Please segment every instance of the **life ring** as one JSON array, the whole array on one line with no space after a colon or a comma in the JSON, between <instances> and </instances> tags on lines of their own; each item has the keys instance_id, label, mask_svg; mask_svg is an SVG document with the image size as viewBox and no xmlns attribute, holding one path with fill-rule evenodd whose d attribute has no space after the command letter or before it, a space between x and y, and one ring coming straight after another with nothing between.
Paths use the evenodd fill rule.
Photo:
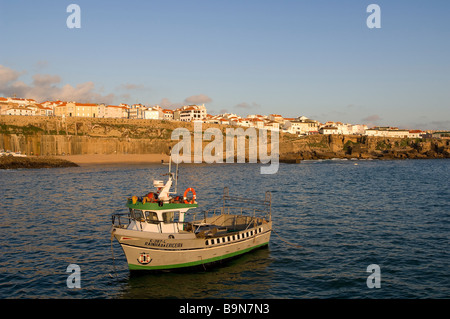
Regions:
<instances>
[{"instance_id":1,"label":"life ring","mask_svg":"<svg viewBox=\"0 0 450 319\"><path fill-rule=\"evenodd\" d=\"M194 204L196 199L196 193L194 189L192 188L187 188L184 193L183 198L185 204ZM193 196L193 197L190 202L189 200L188 202L187 198L187 194L188 192L192 192Z\"/></svg>"}]
</instances>

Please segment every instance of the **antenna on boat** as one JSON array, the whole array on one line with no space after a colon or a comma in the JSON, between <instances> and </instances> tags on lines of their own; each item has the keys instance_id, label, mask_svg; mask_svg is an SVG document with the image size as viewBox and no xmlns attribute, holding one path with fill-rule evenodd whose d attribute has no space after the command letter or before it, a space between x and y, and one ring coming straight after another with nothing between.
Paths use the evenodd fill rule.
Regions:
<instances>
[{"instance_id":1,"label":"antenna on boat","mask_svg":"<svg viewBox=\"0 0 450 319\"><path fill-rule=\"evenodd\" d=\"M175 180L175 194L177 193L177 189L178 175L178 171L179 173L178 168L178 161L176 164Z\"/></svg>"},{"instance_id":2,"label":"antenna on boat","mask_svg":"<svg viewBox=\"0 0 450 319\"><path fill-rule=\"evenodd\" d=\"M169 175L171 172L171 164L172 160L171 153L171 146L169 146L169 154L170 152L169 157Z\"/></svg>"},{"instance_id":3,"label":"antenna on boat","mask_svg":"<svg viewBox=\"0 0 450 319\"><path fill-rule=\"evenodd\" d=\"M169 172L168 174L172 180L173 177L175 180L175 187L174 192L170 192L176 194L177 192L178 174L178 161L176 164L176 169L174 174L172 174L171 169L172 157L171 150L171 146L169 146Z\"/></svg>"}]
</instances>

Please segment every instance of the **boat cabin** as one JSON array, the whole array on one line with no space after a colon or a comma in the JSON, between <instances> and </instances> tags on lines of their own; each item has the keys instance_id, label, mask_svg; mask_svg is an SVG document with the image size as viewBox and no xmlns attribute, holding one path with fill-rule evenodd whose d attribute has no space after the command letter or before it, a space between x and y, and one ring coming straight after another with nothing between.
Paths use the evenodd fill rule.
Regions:
<instances>
[{"instance_id":1,"label":"boat cabin","mask_svg":"<svg viewBox=\"0 0 450 319\"><path fill-rule=\"evenodd\" d=\"M130 223L127 228L133 230L161 233L178 233L185 230L185 213L190 208L185 208L157 210L138 209L134 208L129 208L130 218Z\"/></svg>"}]
</instances>

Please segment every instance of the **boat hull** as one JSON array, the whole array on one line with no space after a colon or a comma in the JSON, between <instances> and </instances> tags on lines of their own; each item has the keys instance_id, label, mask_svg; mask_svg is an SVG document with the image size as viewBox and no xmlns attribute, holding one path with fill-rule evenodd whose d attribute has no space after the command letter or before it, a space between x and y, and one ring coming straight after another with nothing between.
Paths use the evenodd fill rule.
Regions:
<instances>
[{"instance_id":1,"label":"boat hull","mask_svg":"<svg viewBox=\"0 0 450 319\"><path fill-rule=\"evenodd\" d=\"M257 227L243 231L230 233L220 237L210 238L188 238L150 237L138 236L140 232L135 231L131 233L123 229L115 231L114 235L121 245L127 259L128 265L130 270L172 270L205 265L218 262L244 254L258 248L268 245L271 233L271 222Z\"/></svg>"}]
</instances>

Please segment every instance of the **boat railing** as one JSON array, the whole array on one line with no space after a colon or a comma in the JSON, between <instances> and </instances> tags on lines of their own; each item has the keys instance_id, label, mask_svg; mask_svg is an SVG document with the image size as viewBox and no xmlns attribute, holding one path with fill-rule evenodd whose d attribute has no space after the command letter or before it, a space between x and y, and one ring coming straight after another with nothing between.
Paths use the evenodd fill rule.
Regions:
<instances>
[{"instance_id":1,"label":"boat railing","mask_svg":"<svg viewBox=\"0 0 450 319\"><path fill-rule=\"evenodd\" d=\"M131 217L129 213L116 213L111 215L113 228L114 227L117 228L127 228L130 223L132 218Z\"/></svg>"},{"instance_id":2,"label":"boat railing","mask_svg":"<svg viewBox=\"0 0 450 319\"><path fill-rule=\"evenodd\" d=\"M242 208L250 208L259 213L265 214L267 219L271 221L271 203L272 197L270 191L266 191L264 199L259 199L255 198L234 196L229 195L229 188L225 186L223 196L223 208L225 209L228 207L233 207L237 204Z\"/></svg>"},{"instance_id":3,"label":"boat railing","mask_svg":"<svg viewBox=\"0 0 450 319\"><path fill-rule=\"evenodd\" d=\"M198 220L198 216L202 216L205 223L207 219L212 220L214 216L218 217L225 214L230 215L243 215L255 218L263 218L267 221L271 221L271 191L266 191L264 199L258 199L246 197L230 196L228 187L225 187L223 195L217 204L221 202L222 206L202 210L204 211L192 213L194 221Z\"/></svg>"},{"instance_id":4,"label":"boat railing","mask_svg":"<svg viewBox=\"0 0 450 319\"><path fill-rule=\"evenodd\" d=\"M270 221L270 213L266 210L258 209L250 207L234 206L227 206L218 208L191 213L190 224L197 225L198 228L202 225L212 225L220 227L225 227L229 231L243 231L260 225L266 222Z\"/></svg>"}]
</instances>

